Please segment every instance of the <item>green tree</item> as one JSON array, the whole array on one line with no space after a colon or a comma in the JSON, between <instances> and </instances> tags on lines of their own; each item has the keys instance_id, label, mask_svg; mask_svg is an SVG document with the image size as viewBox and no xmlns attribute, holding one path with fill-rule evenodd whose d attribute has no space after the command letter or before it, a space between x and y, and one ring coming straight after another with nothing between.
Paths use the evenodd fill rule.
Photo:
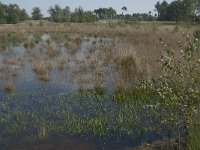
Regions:
<instances>
[{"instance_id":1,"label":"green tree","mask_svg":"<svg viewBox=\"0 0 200 150\"><path fill-rule=\"evenodd\" d=\"M194 0L182 0L182 4L183 14L184 17L183 18L186 23L190 24L192 20L192 16L194 16L195 6Z\"/></svg>"},{"instance_id":2,"label":"green tree","mask_svg":"<svg viewBox=\"0 0 200 150\"><path fill-rule=\"evenodd\" d=\"M35 7L32 9L32 13L31 13L32 15L32 19L35 20L41 20L43 18L43 14L42 16L41 11L39 7Z\"/></svg>"},{"instance_id":3,"label":"green tree","mask_svg":"<svg viewBox=\"0 0 200 150\"><path fill-rule=\"evenodd\" d=\"M23 21L29 19L29 15L27 13L25 9L22 9L20 12L20 21Z\"/></svg>"},{"instance_id":4,"label":"green tree","mask_svg":"<svg viewBox=\"0 0 200 150\"><path fill-rule=\"evenodd\" d=\"M176 21L176 23L177 25L179 21L180 23L180 21L183 16L182 4L181 0L177 0L172 2L171 2L168 7L167 14L168 18L167 16L167 20L171 20Z\"/></svg>"},{"instance_id":5,"label":"green tree","mask_svg":"<svg viewBox=\"0 0 200 150\"><path fill-rule=\"evenodd\" d=\"M96 15L97 19L101 19L99 20L104 19L113 19L116 15L116 10L115 10L111 7L107 8L103 8L95 9L94 12Z\"/></svg>"},{"instance_id":6,"label":"green tree","mask_svg":"<svg viewBox=\"0 0 200 150\"><path fill-rule=\"evenodd\" d=\"M125 6L124 6L120 9L122 10L122 15L124 19L125 17L124 11L125 13L127 11L127 7Z\"/></svg>"},{"instance_id":7,"label":"green tree","mask_svg":"<svg viewBox=\"0 0 200 150\"><path fill-rule=\"evenodd\" d=\"M115 10L111 7L109 7L107 11L109 19L113 19L114 18L116 14L116 10Z\"/></svg>"},{"instance_id":8,"label":"green tree","mask_svg":"<svg viewBox=\"0 0 200 150\"><path fill-rule=\"evenodd\" d=\"M13 24L18 23L20 20L20 9L18 5L14 4L9 4L6 8L5 14L6 22L6 23Z\"/></svg>"},{"instance_id":9,"label":"green tree","mask_svg":"<svg viewBox=\"0 0 200 150\"><path fill-rule=\"evenodd\" d=\"M85 22L84 13L84 11L82 7L78 7L80 8L75 8L75 9L71 16L71 21L74 22L79 22L80 23Z\"/></svg>"},{"instance_id":10,"label":"green tree","mask_svg":"<svg viewBox=\"0 0 200 150\"><path fill-rule=\"evenodd\" d=\"M62 10L59 5L55 5L54 7L50 7L48 10L48 12L50 15L50 20L56 22L61 22L62 18Z\"/></svg>"},{"instance_id":11,"label":"green tree","mask_svg":"<svg viewBox=\"0 0 200 150\"><path fill-rule=\"evenodd\" d=\"M95 14L91 11L86 11L85 10L84 15L85 20L83 21L88 22L94 22L96 19Z\"/></svg>"},{"instance_id":12,"label":"green tree","mask_svg":"<svg viewBox=\"0 0 200 150\"><path fill-rule=\"evenodd\" d=\"M6 13L6 7L8 7L0 2L0 24L5 23L6 23L6 15L5 17Z\"/></svg>"},{"instance_id":13,"label":"green tree","mask_svg":"<svg viewBox=\"0 0 200 150\"><path fill-rule=\"evenodd\" d=\"M160 19L161 5L159 1L155 4L155 11L157 11L157 15L159 21Z\"/></svg>"},{"instance_id":14,"label":"green tree","mask_svg":"<svg viewBox=\"0 0 200 150\"><path fill-rule=\"evenodd\" d=\"M69 22L70 21L70 17L71 13L70 8L67 6L62 10L61 17L62 22Z\"/></svg>"},{"instance_id":15,"label":"green tree","mask_svg":"<svg viewBox=\"0 0 200 150\"><path fill-rule=\"evenodd\" d=\"M161 21L166 20L167 16L167 12L168 6L169 4L165 1L161 2L163 3L157 2L155 6L155 7L158 14L158 20Z\"/></svg>"}]
</instances>

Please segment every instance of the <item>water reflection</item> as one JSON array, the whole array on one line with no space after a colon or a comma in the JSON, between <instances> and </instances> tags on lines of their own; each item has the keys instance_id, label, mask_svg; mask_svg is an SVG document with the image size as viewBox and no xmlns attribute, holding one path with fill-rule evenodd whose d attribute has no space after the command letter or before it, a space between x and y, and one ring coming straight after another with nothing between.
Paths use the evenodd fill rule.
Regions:
<instances>
[{"instance_id":1,"label":"water reflection","mask_svg":"<svg viewBox=\"0 0 200 150\"><path fill-rule=\"evenodd\" d=\"M17 76L14 77L9 75L14 71L10 69L6 72L0 72L9 78L9 80L13 80L15 85L17 83L23 86L24 82L33 82L38 83L44 81L51 82L45 84L53 84L62 86L66 87L71 90L86 89L92 89L98 84L109 91L113 90L115 86L116 74L112 65L104 64L105 55L100 49L105 48L111 44L112 40L108 38L103 38L85 37L77 47L73 54L70 49L73 49L73 47L66 47L66 43L57 43L53 40L51 40L51 36L49 34L45 34L41 36L41 41L35 43L36 38L31 34L27 38L30 43L28 44L21 44L13 46L12 45L8 47L8 51L0 52L0 56L1 68L6 66L9 68L14 68L15 72L17 72ZM49 67L49 71L38 78L39 71L33 71L34 67L38 70L38 66L44 67L44 68ZM76 42L72 44L77 44Z\"/></svg>"}]
</instances>

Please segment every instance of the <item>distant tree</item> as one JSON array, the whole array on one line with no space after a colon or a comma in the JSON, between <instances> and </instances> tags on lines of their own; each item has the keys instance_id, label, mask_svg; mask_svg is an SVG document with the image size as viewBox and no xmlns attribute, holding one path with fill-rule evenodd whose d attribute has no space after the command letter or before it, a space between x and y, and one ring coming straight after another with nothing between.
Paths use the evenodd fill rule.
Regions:
<instances>
[{"instance_id":1,"label":"distant tree","mask_svg":"<svg viewBox=\"0 0 200 150\"><path fill-rule=\"evenodd\" d=\"M108 8L98 8L100 9L95 9L94 11L97 17L97 18L101 20L102 19L106 19L106 9Z\"/></svg>"},{"instance_id":2,"label":"distant tree","mask_svg":"<svg viewBox=\"0 0 200 150\"><path fill-rule=\"evenodd\" d=\"M62 22L69 22L70 20L71 10L70 12L70 7L66 6L62 11L61 14L61 18Z\"/></svg>"},{"instance_id":3,"label":"distant tree","mask_svg":"<svg viewBox=\"0 0 200 150\"><path fill-rule=\"evenodd\" d=\"M94 12L90 11L85 11L84 14L84 19L85 17L84 21L87 22L94 22L96 19Z\"/></svg>"},{"instance_id":4,"label":"distant tree","mask_svg":"<svg viewBox=\"0 0 200 150\"><path fill-rule=\"evenodd\" d=\"M167 17L168 15L167 20L177 21L176 22L177 25L179 21L180 23L180 21L183 16L182 4L181 0L178 0L171 2L168 7L167 14L168 14Z\"/></svg>"},{"instance_id":5,"label":"distant tree","mask_svg":"<svg viewBox=\"0 0 200 150\"><path fill-rule=\"evenodd\" d=\"M155 11L157 11L157 15L159 21L160 19L161 5L159 1L155 4Z\"/></svg>"},{"instance_id":6,"label":"distant tree","mask_svg":"<svg viewBox=\"0 0 200 150\"><path fill-rule=\"evenodd\" d=\"M50 7L48 10L48 12L50 15L50 20L56 22L61 22L62 20L62 12L63 14L62 10L59 5L55 5L54 7Z\"/></svg>"},{"instance_id":7,"label":"distant tree","mask_svg":"<svg viewBox=\"0 0 200 150\"><path fill-rule=\"evenodd\" d=\"M6 14L6 7L8 7L0 2L0 24L5 23L6 23L6 16L5 18Z\"/></svg>"},{"instance_id":8,"label":"distant tree","mask_svg":"<svg viewBox=\"0 0 200 150\"><path fill-rule=\"evenodd\" d=\"M148 21L154 21L155 19L155 17L153 16L151 11L149 11L148 14Z\"/></svg>"},{"instance_id":9,"label":"distant tree","mask_svg":"<svg viewBox=\"0 0 200 150\"><path fill-rule=\"evenodd\" d=\"M120 9L122 9L122 11L127 11L127 7L124 6Z\"/></svg>"},{"instance_id":10,"label":"distant tree","mask_svg":"<svg viewBox=\"0 0 200 150\"><path fill-rule=\"evenodd\" d=\"M18 5L16 4L9 4L6 8L5 15L6 23L10 24L14 24L19 22L20 20L20 9Z\"/></svg>"},{"instance_id":11,"label":"distant tree","mask_svg":"<svg viewBox=\"0 0 200 150\"><path fill-rule=\"evenodd\" d=\"M113 19L116 15L116 10L115 10L111 7L107 8L103 8L95 9L94 12L96 14L96 18L101 20L102 19Z\"/></svg>"},{"instance_id":12,"label":"distant tree","mask_svg":"<svg viewBox=\"0 0 200 150\"><path fill-rule=\"evenodd\" d=\"M111 7L110 6L107 10L107 15L109 19L113 19L114 18L116 14L116 10L115 10Z\"/></svg>"},{"instance_id":13,"label":"distant tree","mask_svg":"<svg viewBox=\"0 0 200 150\"><path fill-rule=\"evenodd\" d=\"M183 14L184 18L183 16L184 21L190 24L191 22L194 18L196 8L195 1L197 0L182 0L182 4Z\"/></svg>"},{"instance_id":14,"label":"distant tree","mask_svg":"<svg viewBox=\"0 0 200 150\"><path fill-rule=\"evenodd\" d=\"M127 11L127 7L124 6L120 9L122 9L122 15L125 19L124 11L125 13Z\"/></svg>"},{"instance_id":15,"label":"distant tree","mask_svg":"<svg viewBox=\"0 0 200 150\"><path fill-rule=\"evenodd\" d=\"M163 3L157 2L155 5L155 10L157 11L158 15L158 20L162 21L166 20L167 21L176 21L177 24L179 21L183 21L190 24L191 22L195 20L195 18L198 18L198 14L200 14L200 0L175 0L168 4L166 1L161 2Z\"/></svg>"},{"instance_id":16,"label":"distant tree","mask_svg":"<svg viewBox=\"0 0 200 150\"><path fill-rule=\"evenodd\" d=\"M17 23L21 21L23 21L29 18L29 17L25 9L20 9L18 5L14 4L10 4L8 5L2 4L0 1L0 23L3 24L1 23L13 24Z\"/></svg>"},{"instance_id":17,"label":"distant tree","mask_svg":"<svg viewBox=\"0 0 200 150\"><path fill-rule=\"evenodd\" d=\"M32 13L31 13L32 15L32 19L35 20L41 20L43 18L43 14L42 16L41 11L39 7L35 7L32 9Z\"/></svg>"},{"instance_id":18,"label":"distant tree","mask_svg":"<svg viewBox=\"0 0 200 150\"><path fill-rule=\"evenodd\" d=\"M27 13L25 9L22 9L20 12L20 21L23 21L29 19L29 15Z\"/></svg>"},{"instance_id":19,"label":"distant tree","mask_svg":"<svg viewBox=\"0 0 200 150\"><path fill-rule=\"evenodd\" d=\"M155 7L158 14L158 20L161 21L166 20L167 15L167 11L168 7L169 4L164 0L162 3L158 2L156 3Z\"/></svg>"},{"instance_id":20,"label":"distant tree","mask_svg":"<svg viewBox=\"0 0 200 150\"><path fill-rule=\"evenodd\" d=\"M75 8L74 12L72 13L71 20L73 22L79 22L80 23L85 22L84 13L84 11L82 7L78 7L80 8Z\"/></svg>"}]
</instances>

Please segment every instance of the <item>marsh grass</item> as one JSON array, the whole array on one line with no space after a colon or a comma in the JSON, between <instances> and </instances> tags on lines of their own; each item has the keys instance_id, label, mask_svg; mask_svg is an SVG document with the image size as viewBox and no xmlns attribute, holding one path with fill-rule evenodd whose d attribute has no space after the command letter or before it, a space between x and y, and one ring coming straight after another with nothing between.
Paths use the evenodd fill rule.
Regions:
<instances>
[{"instance_id":1,"label":"marsh grass","mask_svg":"<svg viewBox=\"0 0 200 150\"><path fill-rule=\"evenodd\" d=\"M15 89L13 84L11 83L5 83L4 88L5 93L10 93L14 92Z\"/></svg>"},{"instance_id":2,"label":"marsh grass","mask_svg":"<svg viewBox=\"0 0 200 150\"><path fill-rule=\"evenodd\" d=\"M9 70L8 66L2 66L4 67L0 67L0 72L3 73L7 74L9 71Z\"/></svg>"},{"instance_id":3,"label":"marsh grass","mask_svg":"<svg viewBox=\"0 0 200 150\"><path fill-rule=\"evenodd\" d=\"M28 48L33 49L35 47L36 43L33 41L28 41L24 43L24 47L27 49L30 49Z\"/></svg>"},{"instance_id":4,"label":"marsh grass","mask_svg":"<svg viewBox=\"0 0 200 150\"><path fill-rule=\"evenodd\" d=\"M51 46L51 42L59 43L64 43L68 53L74 55L69 57L77 67L73 68L71 73L72 79L80 79L78 83L80 84L79 92L69 94L63 93L52 95L43 91L35 93L25 93L21 92L17 94L7 97L3 97L3 101L0 105L0 109L4 108L7 110L0 113L0 127L3 127L0 137L7 135L11 136L24 134L24 132L40 140L42 140L52 135L67 135L71 134L88 136L93 138L106 139L113 138L119 141L120 138L126 137L133 139L139 135L153 130L160 131L161 125L157 124L160 120L152 116L161 112L162 107L157 108L158 104L156 100L156 95L151 91L141 88L136 88L137 84L135 81L138 76L154 77L158 76L162 73L157 61L160 55L164 53L161 48L159 39L165 40L172 47L176 47L177 43L177 39L182 41L182 33L185 29L181 27L177 32L172 31L174 26L162 25L154 23L150 24L139 22L128 24L124 22L102 24L98 22L96 25L88 24L72 24L68 26L61 24L45 23L39 27L34 25L30 28L29 26L20 26L4 27L0 28L2 32L0 36L1 40L0 46L7 48L8 45L17 43L21 40L27 38L27 34L22 32L34 33L34 37L33 44L36 39L40 44L42 33L49 33L52 38L43 43L40 53L36 55L33 50L34 45L30 46L31 41L23 40L24 47L30 48L26 55L30 61L33 72L38 80L47 82L51 80L50 76L52 72L54 61L59 71L64 70L68 62L60 56L59 48ZM112 73L116 73L115 90L111 93L107 94L106 87L101 81L107 72L101 68L111 67ZM96 38L89 49L89 55L82 60L74 58L79 51L84 37L92 37ZM191 146L198 142L199 137L191 132ZM16 64L15 59L11 60L8 59L3 61L6 65ZM95 77L87 78L83 76L91 70ZM5 92L13 90L12 84L4 88ZM87 89L85 85L92 83L91 89ZM5 32L11 32L14 31L19 31L19 33L13 33L9 35ZM1 68L0 72L6 72L6 68ZM89 43L90 39L85 40Z\"/></svg>"},{"instance_id":5,"label":"marsh grass","mask_svg":"<svg viewBox=\"0 0 200 150\"><path fill-rule=\"evenodd\" d=\"M137 88L125 90L118 87L119 88L116 88L113 94L113 100L120 102L133 101L138 100L142 103L146 103L151 97L154 97L145 89L137 89Z\"/></svg>"},{"instance_id":6,"label":"marsh grass","mask_svg":"<svg viewBox=\"0 0 200 150\"><path fill-rule=\"evenodd\" d=\"M49 75L52 69L52 63L49 61L42 61L36 62L38 61L33 61L32 64L33 69L32 67L33 72L36 74L37 79L42 80L40 81L44 81L46 82L50 80L50 75Z\"/></svg>"},{"instance_id":7,"label":"marsh grass","mask_svg":"<svg viewBox=\"0 0 200 150\"><path fill-rule=\"evenodd\" d=\"M52 58L53 57L59 56L60 52L61 51L57 48L53 48L52 47L48 48L48 50L46 52L48 56Z\"/></svg>"},{"instance_id":8,"label":"marsh grass","mask_svg":"<svg viewBox=\"0 0 200 150\"><path fill-rule=\"evenodd\" d=\"M7 106L5 107L11 111L8 115L6 112L0 115L1 120L0 125L5 122L6 126L3 126L3 131L0 135L1 136L8 134L16 136L28 131L29 136L37 136L41 140L42 140L49 136L57 134L65 135L70 134L74 134L87 135L88 137L99 138L107 138L116 137L120 138L121 136L126 135L132 138L132 129L137 121L136 122L136 117L133 112L135 105L131 102L118 104L110 101L107 95L98 95L102 92L98 93L87 92L75 93L69 95L61 94L56 96L56 101L52 106L51 101L51 97L50 97L44 93L18 93L5 97L4 102L0 104L0 106ZM16 120L10 121L10 117L13 117L16 116ZM17 104L17 107L10 107L13 103ZM134 135L135 134L140 132L134 131ZM30 95L34 96L30 100ZM109 105L113 103L112 107ZM34 103L36 105L31 105ZM53 113L56 111L58 113Z\"/></svg>"},{"instance_id":9,"label":"marsh grass","mask_svg":"<svg viewBox=\"0 0 200 150\"><path fill-rule=\"evenodd\" d=\"M62 60L59 60L57 64L57 68L62 71L63 69L64 71L64 67L65 68L67 64L65 63L67 63L65 59L60 59Z\"/></svg>"},{"instance_id":10,"label":"marsh grass","mask_svg":"<svg viewBox=\"0 0 200 150\"><path fill-rule=\"evenodd\" d=\"M20 66L21 64L21 59L17 57L12 57L8 58L9 57L3 59L3 64L7 65L11 65Z\"/></svg>"},{"instance_id":11,"label":"marsh grass","mask_svg":"<svg viewBox=\"0 0 200 150\"><path fill-rule=\"evenodd\" d=\"M198 124L196 125L195 125L190 129L189 134L188 144L189 150L196 150L200 149L199 140L200 142L200 125Z\"/></svg>"},{"instance_id":12,"label":"marsh grass","mask_svg":"<svg viewBox=\"0 0 200 150\"><path fill-rule=\"evenodd\" d=\"M66 47L68 52L73 55L74 54L76 54L80 48L80 47L82 43L82 39L79 37L71 37L71 39L68 39L65 43L65 47Z\"/></svg>"},{"instance_id":13,"label":"marsh grass","mask_svg":"<svg viewBox=\"0 0 200 150\"><path fill-rule=\"evenodd\" d=\"M135 75L136 77L137 71L136 64L134 58L131 56L126 57L122 58L117 61L117 69L119 73L122 77L122 78L126 80L129 79L134 79Z\"/></svg>"},{"instance_id":14,"label":"marsh grass","mask_svg":"<svg viewBox=\"0 0 200 150\"><path fill-rule=\"evenodd\" d=\"M104 88L101 84L97 84L93 87L95 88L92 90L95 94L100 95L105 95L106 93L106 91L105 86Z\"/></svg>"}]
</instances>

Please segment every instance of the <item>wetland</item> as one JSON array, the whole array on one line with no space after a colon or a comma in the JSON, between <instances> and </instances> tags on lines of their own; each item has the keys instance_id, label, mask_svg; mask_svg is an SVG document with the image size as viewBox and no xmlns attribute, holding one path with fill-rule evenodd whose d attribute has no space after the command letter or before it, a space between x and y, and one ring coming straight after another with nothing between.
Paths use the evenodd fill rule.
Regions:
<instances>
[{"instance_id":1,"label":"wetland","mask_svg":"<svg viewBox=\"0 0 200 150\"><path fill-rule=\"evenodd\" d=\"M122 27L114 22L109 23L92 23L84 24L72 23L68 24L62 23L43 22L42 26L36 21L34 25L25 22L7 26L0 25L0 129L0 149L112 149L132 149L143 144L159 141L175 140L172 145L176 142L186 150L188 146L180 143L187 137L187 132L191 122L186 122L192 120L193 124L198 125L199 121L199 102L199 92L197 89L199 83L197 62L199 54L198 36L197 25L190 28L183 26L180 27L179 31L175 31L175 25L171 24L165 24L154 22L140 24L136 23L128 24ZM189 51L194 52L188 45L195 45L196 54L189 53L189 58L194 55L195 65L195 71L189 74L186 67L180 67L186 64L184 59L182 65L175 60L181 60L185 57L181 57L178 44L183 43L182 48L186 57ZM195 102L190 105L182 99L193 99ZM177 71L172 70L174 66L181 69ZM167 51L165 47L170 47L171 51ZM182 33L187 33L186 40ZM186 85L192 83L191 87ZM187 53L183 50L188 49ZM172 59L172 65L169 63ZM192 114L194 109L195 115ZM172 80L168 80L169 76Z\"/></svg>"}]
</instances>

